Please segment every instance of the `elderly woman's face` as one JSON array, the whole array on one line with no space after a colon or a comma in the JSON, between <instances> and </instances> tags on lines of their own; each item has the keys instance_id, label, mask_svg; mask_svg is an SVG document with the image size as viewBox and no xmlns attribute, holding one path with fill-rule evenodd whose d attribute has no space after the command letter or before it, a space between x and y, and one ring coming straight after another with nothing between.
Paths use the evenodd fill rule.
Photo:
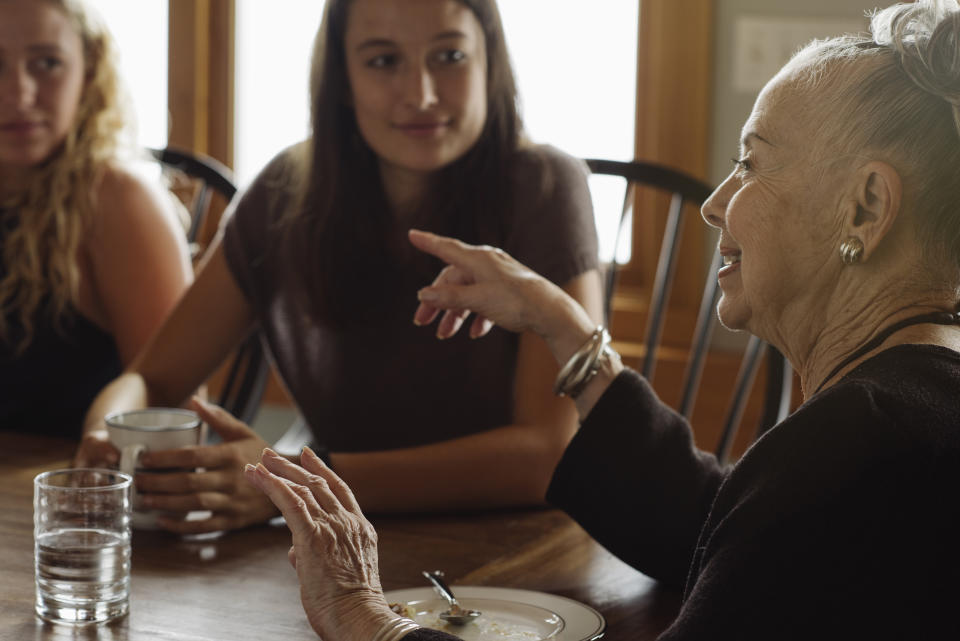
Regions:
<instances>
[{"instance_id":1,"label":"elderly woman's face","mask_svg":"<svg viewBox=\"0 0 960 641\"><path fill-rule=\"evenodd\" d=\"M839 229L839 183L818 168L819 134L811 119L804 120L808 103L789 80L778 76L764 89L742 131L740 155L734 170L704 204L702 212L707 222L720 230L719 248L725 262L717 277L723 294L717 309L722 323L732 329L746 329L765 338L800 329L808 316L818 314L817 301L829 285L821 270L835 254Z\"/></svg>"},{"instance_id":2,"label":"elderly woman's face","mask_svg":"<svg viewBox=\"0 0 960 641\"><path fill-rule=\"evenodd\" d=\"M84 58L81 38L66 15L50 3L33 0L0 0L0 165L11 169L33 166L45 160L63 143L76 115L84 84Z\"/></svg>"}]
</instances>

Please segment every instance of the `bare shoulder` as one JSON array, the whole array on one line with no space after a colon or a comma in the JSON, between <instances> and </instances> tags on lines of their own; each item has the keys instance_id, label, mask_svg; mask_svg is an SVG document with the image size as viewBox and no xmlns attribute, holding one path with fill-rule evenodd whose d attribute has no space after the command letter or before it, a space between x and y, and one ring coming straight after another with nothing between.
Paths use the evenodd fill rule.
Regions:
<instances>
[{"instance_id":1,"label":"bare shoulder","mask_svg":"<svg viewBox=\"0 0 960 641\"><path fill-rule=\"evenodd\" d=\"M113 161L104 167L99 178L93 200L94 212L93 228L94 236L106 240L118 235L161 234L172 238L183 237L184 227L174 203L173 195L161 188L159 174L152 180L146 168Z\"/></svg>"}]
</instances>

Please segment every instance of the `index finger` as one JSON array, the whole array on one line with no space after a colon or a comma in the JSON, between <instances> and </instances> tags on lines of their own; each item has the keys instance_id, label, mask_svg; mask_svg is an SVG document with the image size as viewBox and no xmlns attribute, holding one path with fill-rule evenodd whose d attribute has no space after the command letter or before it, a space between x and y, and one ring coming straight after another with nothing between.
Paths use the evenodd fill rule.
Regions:
<instances>
[{"instance_id":1,"label":"index finger","mask_svg":"<svg viewBox=\"0 0 960 641\"><path fill-rule=\"evenodd\" d=\"M465 268L470 265L470 251L471 246L456 239L419 230L411 229L408 234L410 242L418 249L426 253L433 255L447 263Z\"/></svg>"}]
</instances>

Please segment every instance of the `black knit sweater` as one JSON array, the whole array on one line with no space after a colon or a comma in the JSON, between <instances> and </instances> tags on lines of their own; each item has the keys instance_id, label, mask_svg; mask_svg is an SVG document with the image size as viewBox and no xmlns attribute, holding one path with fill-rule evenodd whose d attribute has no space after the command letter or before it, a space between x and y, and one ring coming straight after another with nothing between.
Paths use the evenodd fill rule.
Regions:
<instances>
[{"instance_id":1,"label":"black knit sweater","mask_svg":"<svg viewBox=\"0 0 960 641\"><path fill-rule=\"evenodd\" d=\"M756 443L735 466L721 467L713 456L695 449L686 420L662 404L641 377L628 369L613 382L583 424L556 470L547 499L567 512L612 553L654 578L685 587L684 603L674 624L660 637L661 641L737 639L960 639L960 619L954 613L960 600L960 557L956 550L960 531L960 354L940 347L907 345L892 348L866 361L832 387L815 396ZM422 629L407 635L403 641L441 641L454 637ZM623 497L629 497L631 508L625 511Z\"/></svg>"}]
</instances>

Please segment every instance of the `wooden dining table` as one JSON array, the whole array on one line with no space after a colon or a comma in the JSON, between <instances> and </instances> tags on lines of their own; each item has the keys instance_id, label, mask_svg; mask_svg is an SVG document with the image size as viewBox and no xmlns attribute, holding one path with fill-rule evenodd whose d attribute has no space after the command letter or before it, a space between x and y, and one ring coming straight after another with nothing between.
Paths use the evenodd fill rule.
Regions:
<instances>
[{"instance_id":1,"label":"wooden dining table","mask_svg":"<svg viewBox=\"0 0 960 641\"><path fill-rule=\"evenodd\" d=\"M63 640L283 641L316 639L302 611L296 576L287 559L291 535L281 520L216 536L185 538L154 531L133 531L130 614L107 624L79 626L46 623L34 615L34 590L32 480L39 472L65 467L76 445L68 441L0 431L0 640L31 641ZM607 626L603 638L610 641L642 641L655 638L670 622L679 608L679 592L656 582L619 561L590 538L578 525L560 511L544 508L457 514L372 517L379 535L381 579L385 590L426 586L421 570L442 569L453 586L489 586L535 590L567 597L591 606L604 616Z\"/></svg>"}]
</instances>

